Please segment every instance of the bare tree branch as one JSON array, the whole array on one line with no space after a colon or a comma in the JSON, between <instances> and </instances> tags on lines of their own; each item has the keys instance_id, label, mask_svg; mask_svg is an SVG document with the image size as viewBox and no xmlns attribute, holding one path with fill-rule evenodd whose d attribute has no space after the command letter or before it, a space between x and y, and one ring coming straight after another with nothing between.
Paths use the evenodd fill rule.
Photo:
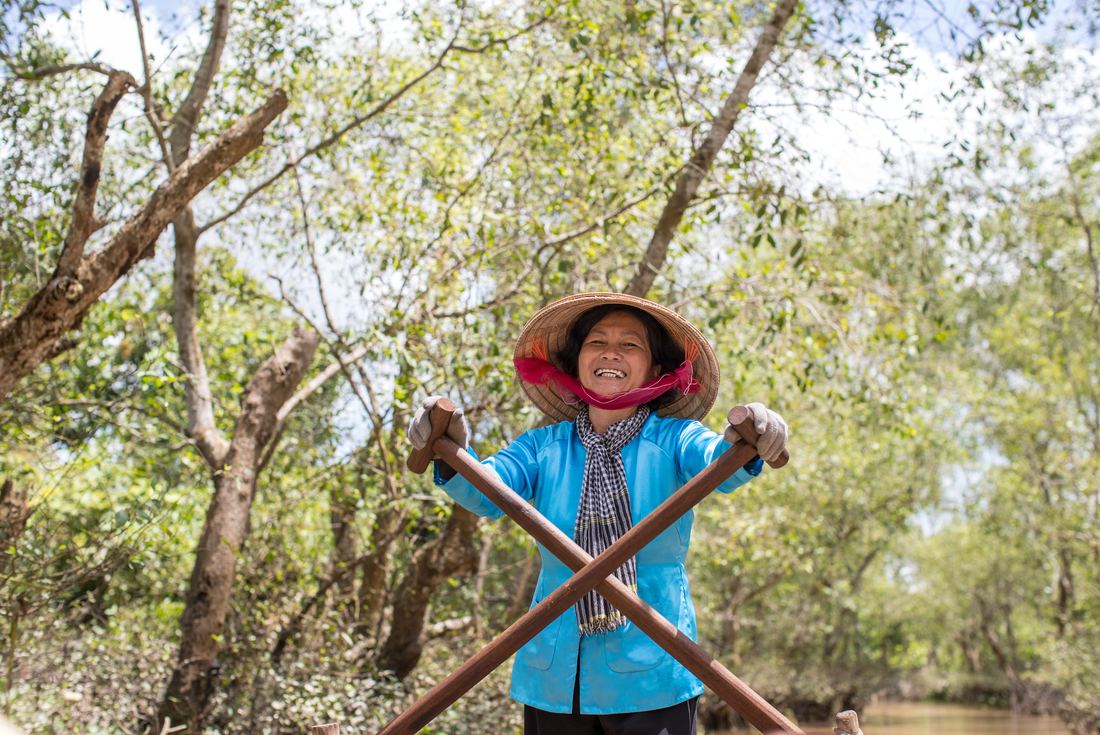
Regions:
<instances>
[{"instance_id":1,"label":"bare tree branch","mask_svg":"<svg viewBox=\"0 0 1100 735\"><path fill-rule=\"evenodd\" d=\"M215 141L181 165L171 177L156 189L142 208L128 219L104 247L85 257L73 275L56 274L28 302L17 315L0 322L0 400L8 395L18 382L50 356L65 333L79 327L85 314L92 304L140 260L152 255L156 240L174 217L204 188L262 142L264 129L288 106L283 90L276 90L262 107L235 123Z\"/></svg>"},{"instance_id":2,"label":"bare tree branch","mask_svg":"<svg viewBox=\"0 0 1100 735\"><path fill-rule=\"evenodd\" d=\"M144 112L153 129L162 153L162 157L170 175L175 169L175 163L170 155L166 139L158 117L152 94L152 78L144 36L143 27L138 0L131 0L136 23L142 59L144 74L144 83L141 89L145 103Z\"/></svg>"},{"instance_id":3,"label":"bare tree branch","mask_svg":"<svg viewBox=\"0 0 1100 735\"><path fill-rule=\"evenodd\" d=\"M108 77L108 82L94 102L88 116L82 165L73 208L73 219L57 267L57 276L70 277L74 275L82 260L86 243L93 232L97 229L95 214L95 199L100 179L103 151L106 142L108 124L117 105L130 86L137 86L135 80L126 72L112 71Z\"/></svg>"},{"instance_id":4,"label":"bare tree branch","mask_svg":"<svg viewBox=\"0 0 1100 735\"><path fill-rule=\"evenodd\" d=\"M36 81L72 71L81 70L92 71L109 77L115 70L108 66L95 62L83 62L65 65L52 65L40 67L29 71L20 71L9 63L9 68L14 76L27 81Z\"/></svg>"},{"instance_id":5,"label":"bare tree branch","mask_svg":"<svg viewBox=\"0 0 1100 735\"><path fill-rule=\"evenodd\" d=\"M121 411L133 411L149 417L164 424L174 431L182 435L186 435L185 428L174 421L159 413L140 406L122 401L106 401L71 399L61 399L55 403L64 406L98 408L110 413L117 413Z\"/></svg>"},{"instance_id":6,"label":"bare tree branch","mask_svg":"<svg viewBox=\"0 0 1100 735\"><path fill-rule=\"evenodd\" d=\"M196 74L188 95L173 117L173 126L171 134L171 148L174 162L177 166L189 157L192 137L204 103L220 64L220 58L227 38L231 5L231 0L215 0L210 40Z\"/></svg>"},{"instance_id":7,"label":"bare tree branch","mask_svg":"<svg viewBox=\"0 0 1100 735\"><path fill-rule=\"evenodd\" d=\"M498 39L491 40L484 45L479 47L469 47L458 45L452 45L452 50L464 53L473 54L481 54L498 45L504 45L536 29L549 21L553 10L530 25L521 29L515 33L505 37Z\"/></svg>"},{"instance_id":8,"label":"bare tree branch","mask_svg":"<svg viewBox=\"0 0 1100 735\"><path fill-rule=\"evenodd\" d=\"M286 420L293 410L326 383L330 379L348 365L354 362L358 363L367 352L367 347L361 345L331 364L295 393L278 411L276 430L257 468L256 475L260 476L269 464L277 449L286 426Z\"/></svg>"},{"instance_id":9,"label":"bare tree branch","mask_svg":"<svg viewBox=\"0 0 1100 735\"><path fill-rule=\"evenodd\" d=\"M384 474L393 497L397 497L396 479L382 435L382 412L366 371L359 359L348 361L340 355L340 350L345 352L350 349L343 334L337 327L328 305L323 279L310 231L307 202L297 169L293 171L303 215L303 227L314 273L323 310L328 327L336 337L336 344L326 340L332 354L338 358L333 366L344 373L349 385L359 399L372 421L372 437L378 442ZM368 397L365 399L355 382L348 366L354 361ZM280 288L284 298L291 304L280 280ZM304 317L301 311L292 304L292 308Z\"/></svg>"},{"instance_id":10,"label":"bare tree branch","mask_svg":"<svg viewBox=\"0 0 1100 735\"><path fill-rule=\"evenodd\" d=\"M312 236L308 208L308 204L297 166L292 171L298 197L302 210L302 219L303 231L318 289L318 293L325 319L330 331L338 336L342 345L344 340L336 325L329 306L314 242ZM291 158L295 158L293 144L289 142L288 147Z\"/></svg>"},{"instance_id":11,"label":"bare tree branch","mask_svg":"<svg viewBox=\"0 0 1100 735\"><path fill-rule=\"evenodd\" d=\"M293 410L313 393L322 387L328 380L341 371L341 364L348 366L360 360L367 352L367 346L360 345L348 353L340 357L339 361L335 361L324 370L312 379L288 400L280 409L276 418L281 422L285 420Z\"/></svg>"},{"instance_id":12,"label":"bare tree branch","mask_svg":"<svg viewBox=\"0 0 1100 735\"><path fill-rule=\"evenodd\" d=\"M763 30L751 55L732 92L725 102L706 137L685 168L674 192L665 206L643 259L638 263L635 274L624 293L644 297L649 291L656 276L664 265L670 243L688 207L742 110L747 106L749 94L795 8L798 0L780 0L770 20Z\"/></svg>"},{"instance_id":13,"label":"bare tree branch","mask_svg":"<svg viewBox=\"0 0 1100 735\"><path fill-rule=\"evenodd\" d=\"M173 279L173 319L180 361L186 372L185 394L188 422L188 433L211 468L219 469L230 444L220 433L215 422L213 396L198 334L196 273L198 233L190 205L181 210L173 220L175 251ZM207 95L218 69L227 34L231 5L230 0L217 0L209 42L188 94L175 116L171 137L171 161L177 166L188 160L194 131Z\"/></svg>"}]
</instances>

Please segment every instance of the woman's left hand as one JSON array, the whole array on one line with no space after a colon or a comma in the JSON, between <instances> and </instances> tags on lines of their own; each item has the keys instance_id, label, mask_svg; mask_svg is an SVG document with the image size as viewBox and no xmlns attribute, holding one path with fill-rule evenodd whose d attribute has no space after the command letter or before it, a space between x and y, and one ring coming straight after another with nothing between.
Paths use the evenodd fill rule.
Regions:
<instances>
[{"instance_id":1,"label":"woman's left hand","mask_svg":"<svg viewBox=\"0 0 1100 735\"><path fill-rule=\"evenodd\" d=\"M788 426L782 417L777 413L767 408L762 403L751 403L746 406L752 413L754 421L754 427L758 434L756 450L759 456L767 462L772 462L780 458L786 446L788 435ZM732 446L743 440L740 435L730 424L724 432L724 440Z\"/></svg>"}]
</instances>

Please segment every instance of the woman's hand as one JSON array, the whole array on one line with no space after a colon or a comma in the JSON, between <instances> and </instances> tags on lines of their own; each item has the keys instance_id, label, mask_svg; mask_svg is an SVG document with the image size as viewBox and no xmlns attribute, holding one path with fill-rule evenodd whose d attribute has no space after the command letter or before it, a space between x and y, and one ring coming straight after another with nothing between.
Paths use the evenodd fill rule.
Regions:
<instances>
[{"instance_id":1,"label":"woman's hand","mask_svg":"<svg viewBox=\"0 0 1100 735\"><path fill-rule=\"evenodd\" d=\"M751 411L754 421L754 428L758 434L756 450L759 456L768 463L778 460L786 446L788 435L788 427L783 418L777 413L767 408L762 403L751 403L746 406ZM724 440L729 444L734 445L743 440L731 424L724 432Z\"/></svg>"},{"instance_id":2,"label":"woman's hand","mask_svg":"<svg viewBox=\"0 0 1100 735\"><path fill-rule=\"evenodd\" d=\"M430 416L433 409L442 396L431 396L424 401L422 407L417 410L410 425L408 433L409 440L416 449L421 449L426 446L431 434L431 423ZM469 448L469 430L461 408L456 407L445 435L465 450Z\"/></svg>"}]
</instances>

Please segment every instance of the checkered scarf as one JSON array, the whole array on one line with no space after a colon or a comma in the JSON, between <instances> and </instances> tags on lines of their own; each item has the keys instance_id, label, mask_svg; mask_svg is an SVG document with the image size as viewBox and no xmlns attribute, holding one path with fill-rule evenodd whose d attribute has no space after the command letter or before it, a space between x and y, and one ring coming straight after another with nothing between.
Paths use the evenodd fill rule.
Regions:
<instances>
[{"instance_id":1,"label":"checkered scarf","mask_svg":"<svg viewBox=\"0 0 1100 735\"><path fill-rule=\"evenodd\" d=\"M631 416L610 426L604 435L596 433L590 419L587 406L582 407L575 421L578 436L586 451L585 465L574 535L575 542L593 557L597 557L632 527L632 513L621 450L637 436L651 411L643 405ZM584 635L611 631L627 623L626 617L592 589L575 606L579 630ZM637 591L636 557L632 556L614 572L614 576L632 590Z\"/></svg>"}]
</instances>

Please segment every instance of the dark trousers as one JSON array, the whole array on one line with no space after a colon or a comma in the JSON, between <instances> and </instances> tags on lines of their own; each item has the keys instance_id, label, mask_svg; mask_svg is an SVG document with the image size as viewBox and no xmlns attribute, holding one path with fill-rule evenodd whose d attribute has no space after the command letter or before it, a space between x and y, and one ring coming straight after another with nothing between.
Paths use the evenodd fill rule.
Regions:
<instances>
[{"instance_id":1,"label":"dark trousers","mask_svg":"<svg viewBox=\"0 0 1100 735\"><path fill-rule=\"evenodd\" d=\"M579 683L574 688L572 713L567 714L547 712L530 706L524 705L524 735L697 735L697 697L666 708L630 713L603 715L590 715L580 714Z\"/></svg>"}]
</instances>

